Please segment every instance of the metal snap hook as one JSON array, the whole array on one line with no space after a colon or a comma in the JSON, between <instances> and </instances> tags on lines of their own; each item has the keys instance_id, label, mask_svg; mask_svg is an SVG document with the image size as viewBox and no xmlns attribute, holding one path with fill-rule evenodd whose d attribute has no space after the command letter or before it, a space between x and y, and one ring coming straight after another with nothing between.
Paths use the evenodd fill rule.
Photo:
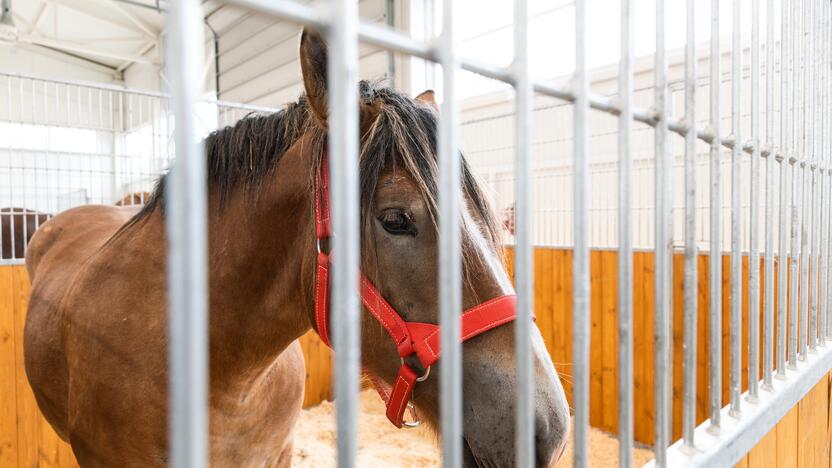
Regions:
<instances>
[{"instance_id":1,"label":"metal snap hook","mask_svg":"<svg viewBox=\"0 0 832 468\"><path fill-rule=\"evenodd\" d=\"M421 422L418 417L413 401L413 397L411 393L411 399L407 404L408 412L410 413L411 421L402 421L402 426L405 428L414 428L420 426Z\"/></svg>"}]
</instances>

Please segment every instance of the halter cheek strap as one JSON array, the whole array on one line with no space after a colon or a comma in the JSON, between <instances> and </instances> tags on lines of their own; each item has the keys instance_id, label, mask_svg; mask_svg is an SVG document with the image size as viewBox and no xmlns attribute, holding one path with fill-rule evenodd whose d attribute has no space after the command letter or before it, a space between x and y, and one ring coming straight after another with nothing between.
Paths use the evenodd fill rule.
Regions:
<instances>
[{"instance_id":1,"label":"halter cheek strap","mask_svg":"<svg viewBox=\"0 0 832 468\"><path fill-rule=\"evenodd\" d=\"M402 363L391 389L382 381L366 371L379 394L387 405L386 416L397 427L409 426L404 420L404 413L412 401L413 390L417 382L427 378L432 365L438 361L440 354L439 325L405 321L385 299L369 279L361 275L361 297L364 307L382 326L395 344ZM316 176L315 200L316 232L318 250L315 287L315 323L318 334L325 344L331 348L329 329L329 281L330 255L321 250L321 243L331 236L327 153L324 153L319 171ZM463 312L461 318L462 342L516 319L516 299L514 295L504 295L489 300ZM425 375L419 376L404 360L414 355L425 370Z\"/></svg>"}]
</instances>

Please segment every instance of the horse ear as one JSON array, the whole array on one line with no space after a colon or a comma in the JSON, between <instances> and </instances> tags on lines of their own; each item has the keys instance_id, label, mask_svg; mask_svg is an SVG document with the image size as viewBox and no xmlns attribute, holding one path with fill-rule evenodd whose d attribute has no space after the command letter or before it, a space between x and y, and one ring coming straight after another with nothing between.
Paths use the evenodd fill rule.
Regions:
<instances>
[{"instance_id":1,"label":"horse ear","mask_svg":"<svg viewBox=\"0 0 832 468\"><path fill-rule=\"evenodd\" d=\"M439 108L435 100L435 94L433 90L429 89L415 97L415 99L426 104L430 106L438 112Z\"/></svg>"},{"instance_id":2,"label":"horse ear","mask_svg":"<svg viewBox=\"0 0 832 468\"><path fill-rule=\"evenodd\" d=\"M317 32L304 28L301 34L299 53L299 59L301 67L305 90L309 105L315 116L322 124L326 125L328 110L327 85L327 62L328 48L321 35Z\"/></svg>"}]
</instances>

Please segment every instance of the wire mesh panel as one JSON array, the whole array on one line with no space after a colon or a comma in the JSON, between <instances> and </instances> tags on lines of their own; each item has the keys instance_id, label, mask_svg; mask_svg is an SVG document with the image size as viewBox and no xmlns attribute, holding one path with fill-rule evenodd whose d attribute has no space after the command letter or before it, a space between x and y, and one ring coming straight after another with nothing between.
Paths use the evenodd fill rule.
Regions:
<instances>
[{"instance_id":1,"label":"wire mesh panel","mask_svg":"<svg viewBox=\"0 0 832 468\"><path fill-rule=\"evenodd\" d=\"M97 204L129 206L144 204L152 192L158 176L167 171L174 156L173 134L174 122L166 94L92 83L58 80L0 72L0 182L0 218L7 241L0 249L0 259L5 262L22 262L28 239L45 220L60 212L80 205ZM230 125L253 113L270 113L275 109L228 102L199 102L197 106L197 125L201 135L221 127Z\"/></svg>"}]
</instances>

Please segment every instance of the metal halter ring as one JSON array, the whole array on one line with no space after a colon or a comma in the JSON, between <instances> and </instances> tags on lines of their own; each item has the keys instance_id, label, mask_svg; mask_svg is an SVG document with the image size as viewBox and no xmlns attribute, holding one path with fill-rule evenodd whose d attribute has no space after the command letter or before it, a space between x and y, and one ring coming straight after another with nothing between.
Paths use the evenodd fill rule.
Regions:
<instances>
[{"instance_id":1,"label":"metal halter ring","mask_svg":"<svg viewBox=\"0 0 832 468\"><path fill-rule=\"evenodd\" d=\"M431 366L428 366L423 375L417 378L416 377L416 382L423 382L428 379L431 370ZM400 358L401 365L405 365L404 358Z\"/></svg>"},{"instance_id":2,"label":"metal halter ring","mask_svg":"<svg viewBox=\"0 0 832 468\"><path fill-rule=\"evenodd\" d=\"M411 421L402 421L402 427L407 428L415 428L421 425L421 421L418 417L413 401L413 397L411 393L411 398L407 405L411 418Z\"/></svg>"}]
</instances>

